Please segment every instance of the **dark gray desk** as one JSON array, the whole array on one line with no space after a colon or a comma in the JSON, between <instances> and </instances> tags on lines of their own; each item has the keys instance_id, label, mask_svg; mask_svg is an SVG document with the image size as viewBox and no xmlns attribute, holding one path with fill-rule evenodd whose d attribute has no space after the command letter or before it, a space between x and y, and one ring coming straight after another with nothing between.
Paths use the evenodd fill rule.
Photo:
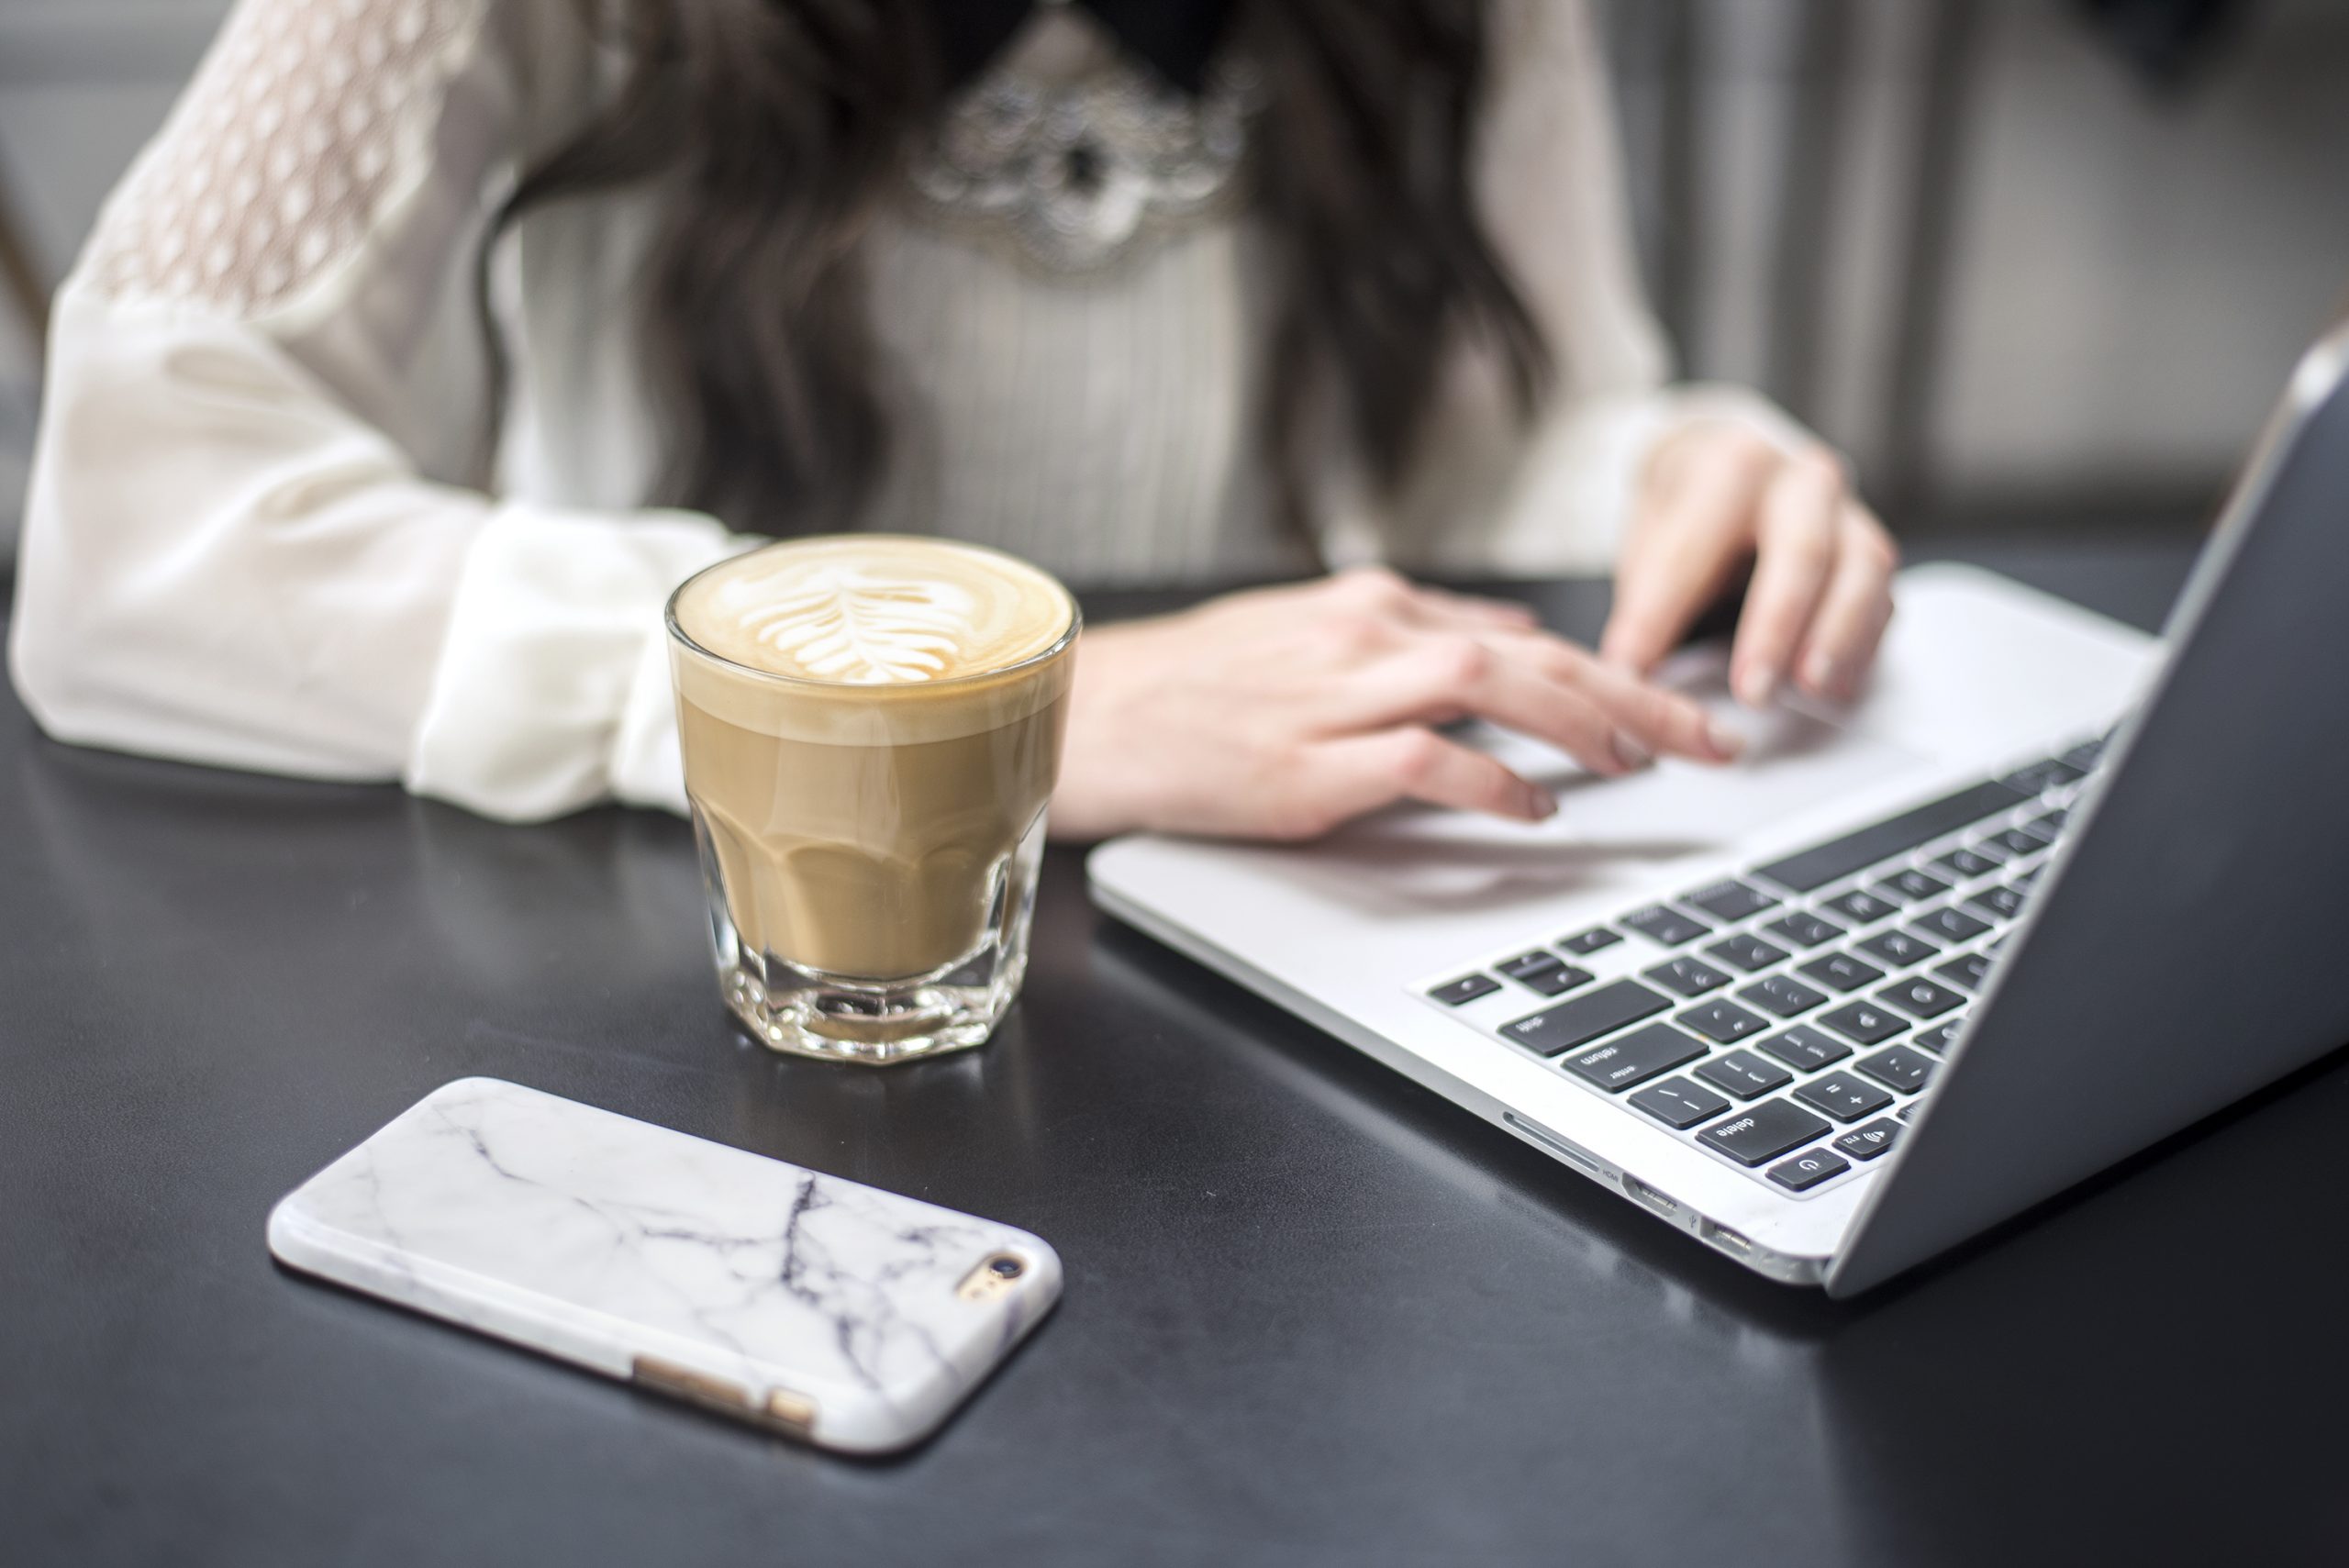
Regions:
<instances>
[{"instance_id":1,"label":"dark gray desk","mask_svg":"<svg viewBox=\"0 0 2349 1568\"><path fill-rule=\"evenodd\" d=\"M1484 1562L1769 1564L2343 1561L2349 1266L2337 1245L2349 1061L2328 1062L1966 1256L1851 1307L1762 1284L1467 1117L1089 909L1074 854L1054 855L1027 998L985 1052L881 1074L780 1060L736 1040L718 1009L701 944L689 838L674 821L610 811L517 831L383 790L314 786L79 752L48 744L0 698L0 1560L29 1563L811 1563ZM1033 1228L1058 1244L1071 1273L1060 1312L937 1441L902 1462L840 1462L275 1271L262 1220L274 1198L439 1082L487 1073ZM2006 568L2142 623L2156 620L2186 564L2182 549L2010 550ZM1567 584L1547 597L1564 625L1590 629L1598 592Z\"/></svg>"}]
</instances>

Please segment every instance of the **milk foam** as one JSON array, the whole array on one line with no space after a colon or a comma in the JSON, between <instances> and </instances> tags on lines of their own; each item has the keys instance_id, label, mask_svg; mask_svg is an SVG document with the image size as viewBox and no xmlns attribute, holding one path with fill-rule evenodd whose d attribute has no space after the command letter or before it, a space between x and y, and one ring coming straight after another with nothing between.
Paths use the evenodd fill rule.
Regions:
<instances>
[{"instance_id":1,"label":"milk foam","mask_svg":"<svg viewBox=\"0 0 2349 1568\"><path fill-rule=\"evenodd\" d=\"M1048 575L1000 552L943 539L872 534L785 541L723 562L695 579L677 597L675 612L680 628L705 650L729 662L776 675L856 686L929 683L1004 669L1049 649L1070 626L1074 608L1064 590Z\"/></svg>"}]
</instances>

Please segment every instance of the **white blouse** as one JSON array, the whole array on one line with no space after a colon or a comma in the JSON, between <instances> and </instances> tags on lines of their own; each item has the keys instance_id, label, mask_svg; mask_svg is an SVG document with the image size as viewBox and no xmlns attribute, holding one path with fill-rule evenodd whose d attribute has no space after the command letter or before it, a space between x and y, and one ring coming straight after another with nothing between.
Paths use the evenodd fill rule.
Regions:
<instances>
[{"instance_id":1,"label":"white blouse","mask_svg":"<svg viewBox=\"0 0 2349 1568\"><path fill-rule=\"evenodd\" d=\"M685 574L750 542L705 516L640 506L659 458L636 361L631 284L651 224L641 197L573 202L534 213L500 244L493 276L515 371L501 446L484 467L488 377L471 279L489 214L521 169L561 141L608 90L613 67L562 0L240 0L180 103L119 186L58 297L9 653L17 691L46 730L62 740L337 780L390 780L504 819L544 818L602 800L684 808L660 608ZM1253 432L1264 366L1259 238L1244 217L1204 222L1099 279L1044 277L907 209L864 239L875 330L920 417L868 520L873 526L983 539L1085 584L1232 578L1286 565ZM1642 456L1667 427L1706 412L1798 439L1781 415L1731 389L1665 387L1666 351L1636 287L1605 85L1582 0L1510 0L1500 6L1475 169L1481 216L1561 365L1560 384L1530 430L1509 418L1495 366L1464 347L1447 371L1421 462L1397 495L1375 495L1333 446L1311 518L1330 560L1386 559L1410 570L1531 574L1600 567L1612 557Z\"/></svg>"}]
</instances>

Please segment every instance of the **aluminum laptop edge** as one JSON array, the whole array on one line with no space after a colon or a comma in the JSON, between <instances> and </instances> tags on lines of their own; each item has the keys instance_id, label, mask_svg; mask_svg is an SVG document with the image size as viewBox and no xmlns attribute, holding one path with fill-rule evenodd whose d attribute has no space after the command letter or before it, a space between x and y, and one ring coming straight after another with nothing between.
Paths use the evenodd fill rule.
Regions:
<instances>
[{"instance_id":1,"label":"aluminum laptop edge","mask_svg":"<svg viewBox=\"0 0 2349 1568\"><path fill-rule=\"evenodd\" d=\"M1257 992L1768 1277L1851 1296L1943 1251L2349 1041L2349 984L2337 957L2349 896L2349 328L2304 358L2159 641L1985 572L1937 564L1901 573L1894 621L1868 692L1847 709L1743 713L1727 700L1720 650L1688 650L1669 673L1748 736L1746 757L1724 771L1667 762L1631 778L1600 782L1520 736L1480 739L1559 793L1558 815L1530 828L1432 810L1390 811L1309 846L1239 845L1140 834L1099 846L1088 862L1093 896L1108 912ZM1554 944L1732 877L1794 907L1835 889L1782 887L1756 870L2109 734L2100 763L2069 798L2068 820L2002 935L1922 1093L1901 1102L1898 1142L1807 1191L1792 1191L1649 1116L1502 1031L1552 1001L1511 982L1453 1006L1437 989L1545 947L1602 989L1674 958L1638 933L1585 954Z\"/></svg>"}]
</instances>

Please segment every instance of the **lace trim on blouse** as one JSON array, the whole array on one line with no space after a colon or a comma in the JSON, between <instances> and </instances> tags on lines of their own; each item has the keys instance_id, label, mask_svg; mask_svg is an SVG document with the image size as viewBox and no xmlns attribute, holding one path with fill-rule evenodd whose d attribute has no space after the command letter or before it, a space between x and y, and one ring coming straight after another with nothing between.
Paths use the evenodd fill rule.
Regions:
<instances>
[{"instance_id":1,"label":"lace trim on blouse","mask_svg":"<svg viewBox=\"0 0 2349 1568\"><path fill-rule=\"evenodd\" d=\"M100 292L117 298L147 296L201 302L246 317L285 304L360 248L392 198L411 185L429 163L431 139L447 86L466 61L486 0L240 0L161 132L139 161L101 217L83 270Z\"/></svg>"}]
</instances>

